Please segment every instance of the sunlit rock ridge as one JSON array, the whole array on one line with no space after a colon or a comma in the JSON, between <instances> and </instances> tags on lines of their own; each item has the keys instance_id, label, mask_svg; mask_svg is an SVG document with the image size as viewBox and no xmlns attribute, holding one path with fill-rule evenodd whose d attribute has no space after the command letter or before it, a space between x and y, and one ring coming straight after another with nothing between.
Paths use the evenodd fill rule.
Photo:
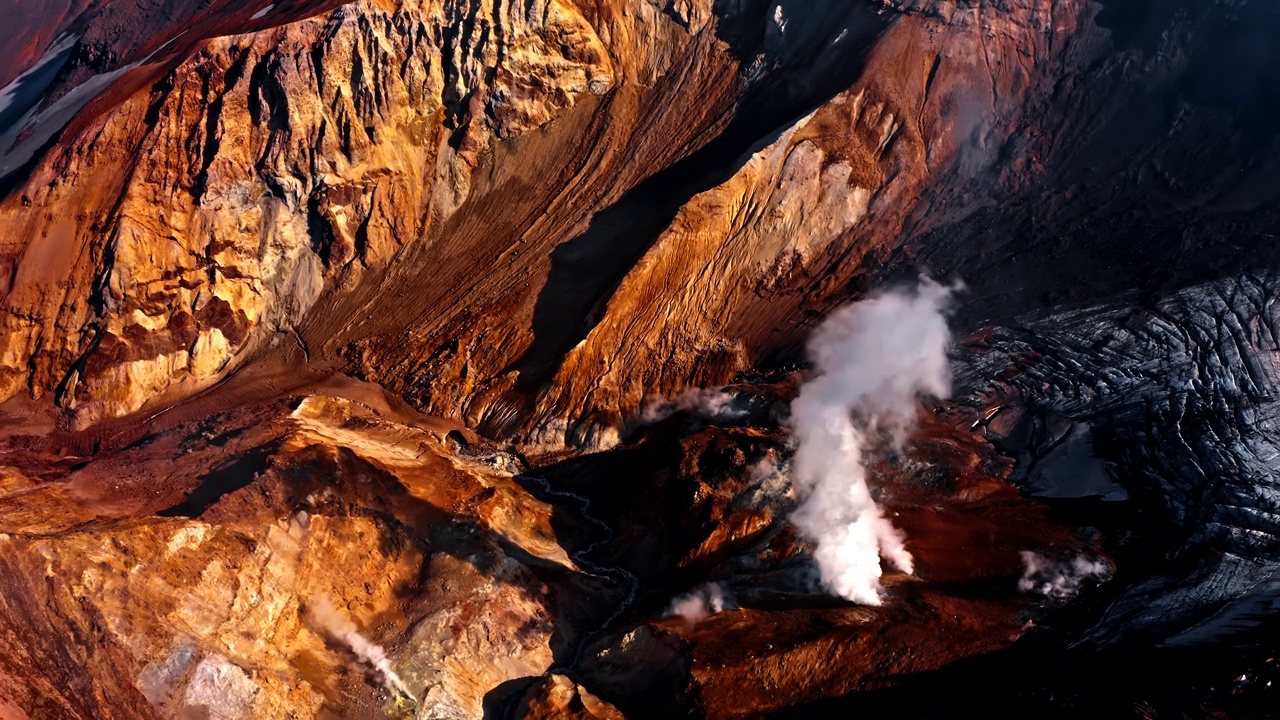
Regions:
<instances>
[{"instance_id":1,"label":"sunlit rock ridge","mask_svg":"<svg viewBox=\"0 0 1280 720\"><path fill-rule=\"evenodd\" d=\"M1018 702L1107 714L1115 707L1208 708L1246 717L1264 676L1278 590L1275 283L1280 171L1280 6L1259 0L251 0L0 0L0 284L0 663L0 719L178 717L750 717L847 711L930 715L926 697ZM828 596L814 567L812 538L789 521L806 490L792 485L796 395L816 377L803 348L838 308L915 284L923 274L957 289L950 303L952 397L903 400L903 439L859 424L866 503L906 538L902 562L854 605ZM1057 598L1017 593L1027 556L1043 567L1097 568ZM1159 667L1187 697L1104 672L1134 665ZM675 600L710 589L716 610L666 617ZM1158 649L1224 652L1222 662L1187 663Z\"/></svg>"}]
</instances>

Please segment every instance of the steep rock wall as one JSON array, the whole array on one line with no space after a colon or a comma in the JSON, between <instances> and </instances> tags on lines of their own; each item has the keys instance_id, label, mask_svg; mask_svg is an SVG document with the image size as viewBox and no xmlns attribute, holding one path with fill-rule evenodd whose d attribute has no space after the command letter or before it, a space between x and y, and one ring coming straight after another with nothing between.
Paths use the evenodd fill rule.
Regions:
<instances>
[{"instance_id":1,"label":"steep rock wall","mask_svg":"<svg viewBox=\"0 0 1280 720\"><path fill-rule=\"evenodd\" d=\"M54 128L29 165L11 171L0 212L11 230L0 243L2 395L28 394L55 405L61 421L78 427L189 397L250 363L299 350L315 370L347 372L387 386L420 408L541 446L609 444L626 431L643 397L725 382L747 367L794 359L810 317L870 287L926 269L964 277L975 291L965 322L1077 297L1096 299L1126 288L1135 266L1153 293L1185 281L1190 267L1228 269L1252 262L1247 247L1273 215L1266 181L1278 166L1248 149L1277 142L1250 114L1280 96L1264 77L1242 73L1249 103L1232 105L1207 88L1199 68L1204 46L1275 18L1255 3L1233 15L1207 2L1131 17L1110 6L1067 0L863 4L687 0L631 4L558 0L528 5L365 1L332 8L324 2L198 10L193 34L168 25L147 44L122 31L116 56L94 55L82 39L35 109L43 121L5 139L7 152ZM50 12L52 27L73 29L87 18L120 18L128 2ZM1137 192L1167 200L1131 213ZM261 30L206 40L236 23Z\"/></svg>"}]
</instances>

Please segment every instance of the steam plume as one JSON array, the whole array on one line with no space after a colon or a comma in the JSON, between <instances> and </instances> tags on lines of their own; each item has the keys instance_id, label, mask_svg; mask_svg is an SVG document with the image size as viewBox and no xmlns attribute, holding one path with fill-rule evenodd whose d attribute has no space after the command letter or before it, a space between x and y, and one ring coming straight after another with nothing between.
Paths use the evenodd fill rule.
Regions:
<instances>
[{"instance_id":1,"label":"steam plume","mask_svg":"<svg viewBox=\"0 0 1280 720\"><path fill-rule=\"evenodd\" d=\"M1024 573L1018 584L1019 591L1025 593L1033 592L1054 599L1063 600L1071 597L1078 593L1086 581L1102 582L1111 578L1111 567L1104 561L1077 556L1068 562L1052 560L1029 551L1022 551L1021 556L1024 568Z\"/></svg>"},{"instance_id":2,"label":"steam plume","mask_svg":"<svg viewBox=\"0 0 1280 720\"><path fill-rule=\"evenodd\" d=\"M659 398L648 398L644 404L641 413L641 421L646 424L652 424L665 419L680 411L689 412L705 418L730 420L742 417L747 412L734 406L737 397L722 388L687 388L673 399Z\"/></svg>"},{"instance_id":3,"label":"steam plume","mask_svg":"<svg viewBox=\"0 0 1280 720\"><path fill-rule=\"evenodd\" d=\"M717 583L709 583L701 586L689 593L676 598L667 612L668 617L677 616L681 617L691 624L696 624L710 615L723 611L726 606L726 598L722 587Z\"/></svg>"},{"instance_id":4,"label":"steam plume","mask_svg":"<svg viewBox=\"0 0 1280 720\"><path fill-rule=\"evenodd\" d=\"M382 647L364 637L351 621L339 614L328 599L322 597L309 605L308 614L311 620L333 639L344 644L352 650L354 654L378 673L388 691L401 694L412 701L417 699L391 667L390 661Z\"/></svg>"},{"instance_id":5,"label":"steam plume","mask_svg":"<svg viewBox=\"0 0 1280 720\"><path fill-rule=\"evenodd\" d=\"M790 518L804 536L816 542L815 557L823 584L832 592L856 603L880 605L881 557L900 572L913 573L913 561L901 534L883 514L870 495L862 459L868 431L886 428L900 444L917 411L916 395L946 396L950 392L949 331L944 313L952 290L924 277L916 291L889 292L843 307L829 316L811 337L808 349L818 375L804 385L792 405L791 424L797 444L793 465L793 482L802 502Z\"/></svg>"}]
</instances>

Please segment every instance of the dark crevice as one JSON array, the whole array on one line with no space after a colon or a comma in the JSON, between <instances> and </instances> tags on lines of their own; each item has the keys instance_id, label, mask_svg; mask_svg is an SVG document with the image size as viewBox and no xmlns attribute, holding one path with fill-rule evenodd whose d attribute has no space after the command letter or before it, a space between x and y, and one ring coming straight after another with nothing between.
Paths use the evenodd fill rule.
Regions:
<instances>
[{"instance_id":1,"label":"dark crevice","mask_svg":"<svg viewBox=\"0 0 1280 720\"><path fill-rule=\"evenodd\" d=\"M247 48L234 60L225 73L223 88L210 103L205 117L204 140L201 156L201 168L193 181L192 194L198 204L208 189L209 171L220 149L221 143L221 134L219 128L226 95L243 76L251 52Z\"/></svg>"},{"instance_id":2,"label":"dark crevice","mask_svg":"<svg viewBox=\"0 0 1280 720\"><path fill-rule=\"evenodd\" d=\"M590 332L619 283L692 197L726 181L746 163L752 153L774 142L794 122L853 84L862 72L865 52L893 18L882 16L869 7L855 4L835 9L792 2L781 3L789 30L777 32L771 3L716 2L716 13L722 16L718 33L745 66L765 67L763 76L751 81L746 96L723 133L702 148L642 182L609 207L597 213L584 233L558 246L551 255L552 268L535 307L530 349L507 370L519 370L518 392L535 392L553 377L564 355Z\"/></svg>"},{"instance_id":3,"label":"dark crevice","mask_svg":"<svg viewBox=\"0 0 1280 720\"><path fill-rule=\"evenodd\" d=\"M178 517L197 518L214 505L223 497L249 485L271 466L273 456L278 450L278 444L271 444L248 451L242 456L200 477L199 484L185 501L156 513L162 517Z\"/></svg>"}]
</instances>

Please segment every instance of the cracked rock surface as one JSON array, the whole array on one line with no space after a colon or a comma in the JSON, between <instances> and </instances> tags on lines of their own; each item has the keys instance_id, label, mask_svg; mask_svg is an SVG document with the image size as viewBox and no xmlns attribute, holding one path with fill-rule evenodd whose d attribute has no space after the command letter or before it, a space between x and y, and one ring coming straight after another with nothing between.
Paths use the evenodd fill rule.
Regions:
<instances>
[{"instance_id":1,"label":"cracked rock surface","mask_svg":"<svg viewBox=\"0 0 1280 720\"><path fill-rule=\"evenodd\" d=\"M259 0L0 0L0 165L0 646L0 718L734 717L855 711L917 717L1008 697L1022 716L1041 709L1162 717L1192 707L1241 717L1269 703L1280 598L1277 291L1280 7L1262 0ZM820 592L807 546L791 526L789 403L806 377L803 342L831 309L922 273L966 283L953 311L955 399L922 402L917 433L868 454L872 487L919 562L916 578L889 574L884 608L851 607ZM719 606L696 623L669 612L679 600L702 597ZM1169 683L1115 682L1128 667L1158 667ZM1017 592L1038 571L1053 593ZM1093 569L1082 579L1050 576L1070 567Z\"/></svg>"}]
</instances>

